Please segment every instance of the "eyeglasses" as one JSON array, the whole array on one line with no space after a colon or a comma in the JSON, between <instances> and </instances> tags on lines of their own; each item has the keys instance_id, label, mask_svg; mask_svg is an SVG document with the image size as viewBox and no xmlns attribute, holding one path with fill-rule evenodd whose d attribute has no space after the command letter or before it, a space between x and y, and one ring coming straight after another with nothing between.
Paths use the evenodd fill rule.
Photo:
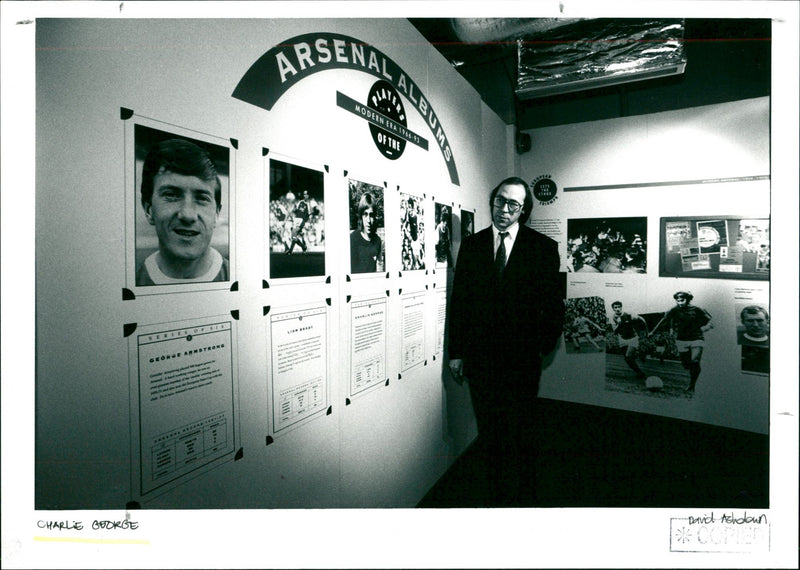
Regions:
<instances>
[{"instance_id":1,"label":"eyeglasses","mask_svg":"<svg viewBox=\"0 0 800 570\"><path fill-rule=\"evenodd\" d=\"M518 212L522 209L523 205L513 200L507 200L502 197L498 196L493 199L493 204L496 208L501 209L507 206L509 213L514 214Z\"/></svg>"}]
</instances>

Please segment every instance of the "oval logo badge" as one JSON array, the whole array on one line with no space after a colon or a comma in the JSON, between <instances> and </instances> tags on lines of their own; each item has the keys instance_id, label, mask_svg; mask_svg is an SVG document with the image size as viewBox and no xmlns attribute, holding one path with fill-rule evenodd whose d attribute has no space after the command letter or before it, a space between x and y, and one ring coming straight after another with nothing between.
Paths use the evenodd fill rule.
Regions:
<instances>
[{"instance_id":1,"label":"oval logo badge","mask_svg":"<svg viewBox=\"0 0 800 570\"><path fill-rule=\"evenodd\" d=\"M407 118L403 104L399 95L388 81L380 80L373 85L369 92L367 105L372 109L382 114L403 126L407 127ZM388 130L370 123L369 127L374 142L379 151L388 159L395 160L402 156L405 149L406 140Z\"/></svg>"}]
</instances>

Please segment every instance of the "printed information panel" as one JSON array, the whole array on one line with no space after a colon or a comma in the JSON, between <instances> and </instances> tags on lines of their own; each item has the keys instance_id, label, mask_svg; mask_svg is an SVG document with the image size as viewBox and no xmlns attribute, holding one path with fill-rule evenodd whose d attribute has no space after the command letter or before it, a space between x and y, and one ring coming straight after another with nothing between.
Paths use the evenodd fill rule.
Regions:
<instances>
[{"instance_id":1,"label":"printed information panel","mask_svg":"<svg viewBox=\"0 0 800 570\"><path fill-rule=\"evenodd\" d=\"M356 301L351 304L351 359L350 395L354 395L362 392L373 386L379 385L386 379L386 340L387 318L387 303L385 298L378 298L368 300Z\"/></svg>"},{"instance_id":2,"label":"printed information panel","mask_svg":"<svg viewBox=\"0 0 800 570\"><path fill-rule=\"evenodd\" d=\"M425 332L425 321L424 316L425 296L424 292L402 296L402 317L401 370L405 371L415 366L422 364L424 360Z\"/></svg>"},{"instance_id":3,"label":"printed information panel","mask_svg":"<svg viewBox=\"0 0 800 570\"><path fill-rule=\"evenodd\" d=\"M447 291L441 289L436 291L436 309L437 313L436 330L436 345L435 354L442 354L444 349L444 343L446 323L447 305Z\"/></svg>"},{"instance_id":4,"label":"printed information panel","mask_svg":"<svg viewBox=\"0 0 800 570\"><path fill-rule=\"evenodd\" d=\"M214 322L193 326L144 332L136 337L138 368L138 452L140 488L143 495L223 457L235 450L235 389L232 350L232 322Z\"/></svg>"},{"instance_id":5,"label":"printed information panel","mask_svg":"<svg viewBox=\"0 0 800 570\"><path fill-rule=\"evenodd\" d=\"M272 433L277 433L326 409L328 405L327 337L327 308L320 307L275 314L270 319L272 393Z\"/></svg>"}]
</instances>

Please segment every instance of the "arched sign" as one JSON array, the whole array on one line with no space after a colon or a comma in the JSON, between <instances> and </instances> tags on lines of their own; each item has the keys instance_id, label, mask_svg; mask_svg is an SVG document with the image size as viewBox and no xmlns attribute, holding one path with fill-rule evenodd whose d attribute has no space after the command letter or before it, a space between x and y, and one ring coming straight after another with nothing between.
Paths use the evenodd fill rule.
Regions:
<instances>
[{"instance_id":1,"label":"arched sign","mask_svg":"<svg viewBox=\"0 0 800 570\"><path fill-rule=\"evenodd\" d=\"M397 64L379 50L357 39L341 34L322 32L300 35L281 42L263 55L249 68L233 92L233 97L267 110L271 109L280 97L294 85L311 74L331 69L350 69L362 71L384 80L395 90L406 98L423 118L439 147L447 166L452 183L459 186L459 179L451 148L437 115L419 88ZM339 93L336 98L340 101L348 101L358 107L357 103ZM404 138L411 141L419 136L409 132ZM391 125L397 121L379 114Z\"/></svg>"}]
</instances>

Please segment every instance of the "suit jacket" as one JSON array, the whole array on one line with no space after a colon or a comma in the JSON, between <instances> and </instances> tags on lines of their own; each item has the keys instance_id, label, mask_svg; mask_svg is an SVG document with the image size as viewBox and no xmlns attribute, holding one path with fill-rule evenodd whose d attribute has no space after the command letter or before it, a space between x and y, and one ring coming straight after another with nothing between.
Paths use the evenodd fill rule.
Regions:
<instances>
[{"instance_id":1,"label":"suit jacket","mask_svg":"<svg viewBox=\"0 0 800 570\"><path fill-rule=\"evenodd\" d=\"M488 376L495 383L516 382L533 377L538 384L542 356L552 351L562 331L564 317L563 282L559 273L560 261L556 242L525 226L521 226L502 275L499 279L493 267L494 248L492 228L487 228L465 239L462 244L457 259L449 312L449 358L464 359L464 373L472 382Z\"/></svg>"}]
</instances>

